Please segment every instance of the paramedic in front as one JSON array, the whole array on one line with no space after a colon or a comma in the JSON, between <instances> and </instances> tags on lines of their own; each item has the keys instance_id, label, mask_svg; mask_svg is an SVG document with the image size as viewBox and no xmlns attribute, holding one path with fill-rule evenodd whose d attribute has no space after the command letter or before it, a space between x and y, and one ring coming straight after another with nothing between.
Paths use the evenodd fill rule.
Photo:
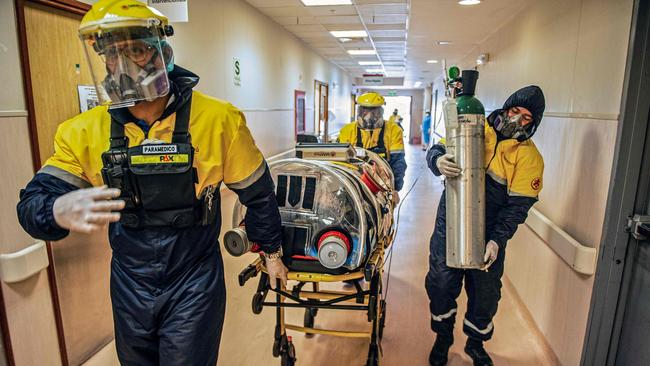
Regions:
<instances>
[{"instance_id":1,"label":"paramedic in front","mask_svg":"<svg viewBox=\"0 0 650 366\"><path fill-rule=\"evenodd\" d=\"M55 152L21 192L17 209L20 224L32 237L53 241L61 240L72 232L89 233L101 230L107 225L112 254L111 271L111 292L117 352L121 365L216 365L224 318L226 296L222 261L218 240L221 221L219 189L222 182L237 193L241 202L248 207L245 224L249 238L261 245L270 277L286 282L287 270L281 261L281 221L267 164L255 144L242 113L233 105L193 90L199 80L199 76L174 64L173 51L165 39L174 33L166 17L137 0L99 0L81 20L79 33L89 59L101 105L61 123L55 137Z\"/></svg>"}]
</instances>

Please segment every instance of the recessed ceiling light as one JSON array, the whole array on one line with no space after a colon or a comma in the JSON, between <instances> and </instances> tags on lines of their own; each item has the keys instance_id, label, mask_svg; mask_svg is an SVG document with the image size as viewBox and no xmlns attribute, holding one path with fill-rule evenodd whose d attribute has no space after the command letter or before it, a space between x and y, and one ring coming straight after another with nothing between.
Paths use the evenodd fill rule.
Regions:
<instances>
[{"instance_id":1,"label":"recessed ceiling light","mask_svg":"<svg viewBox=\"0 0 650 366\"><path fill-rule=\"evenodd\" d=\"M330 31L331 34L335 37L339 38L343 37L350 38L364 38L368 36L365 30L354 30L350 31Z\"/></svg>"},{"instance_id":2,"label":"recessed ceiling light","mask_svg":"<svg viewBox=\"0 0 650 366\"><path fill-rule=\"evenodd\" d=\"M422 82L420 81L418 81L414 83L414 87L417 88L419 88L422 84Z\"/></svg>"},{"instance_id":3,"label":"recessed ceiling light","mask_svg":"<svg viewBox=\"0 0 650 366\"><path fill-rule=\"evenodd\" d=\"M371 73L383 73L384 70L380 68L375 68L377 69L366 69L366 72Z\"/></svg>"},{"instance_id":4,"label":"recessed ceiling light","mask_svg":"<svg viewBox=\"0 0 650 366\"><path fill-rule=\"evenodd\" d=\"M351 0L301 0L302 3L306 6L320 6L339 5L349 5L351 4Z\"/></svg>"},{"instance_id":5,"label":"recessed ceiling light","mask_svg":"<svg viewBox=\"0 0 650 366\"><path fill-rule=\"evenodd\" d=\"M438 45L448 45L452 43L449 41L438 41L438 43L437 41Z\"/></svg>"},{"instance_id":6,"label":"recessed ceiling light","mask_svg":"<svg viewBox=\"0 0 650 366\"><path fill-rule=\"evenodd\" d=\"M359 65L364 66L372 66L381 65L381 62L379 61L358 61Z\"/></svg>"},{"instance_id":7,"label":"recessed ceiling light","mask_svg":"<svg viewBox=\"0 0 650 366\"><path fill-rule=\"evenodd\" d=\"M376 51L371 49L367 49L363 50L348 50L347 52L351 55L375 55L376 53Z\"/></svg>"},{"instance_id":8,"label":"recessed ceiling light","mask_svg":"<svg viewBox=\"0 0 650 366\"><path fill-rule=\"evenodd\" d=\"M461 5L476 5L481 3L481 0L460 0L458 3Z\"/></svg>"},{"instance_id":9,"label":"recessed ceiling light","mask_svg":"<svg viewBox=\"0 0 650 366\"><path fill-rule=\"evenodd\" d=\"M427 60L426 62L430 64L433 64L438 63L438 60Z\"/></svg>"}]
</instances>

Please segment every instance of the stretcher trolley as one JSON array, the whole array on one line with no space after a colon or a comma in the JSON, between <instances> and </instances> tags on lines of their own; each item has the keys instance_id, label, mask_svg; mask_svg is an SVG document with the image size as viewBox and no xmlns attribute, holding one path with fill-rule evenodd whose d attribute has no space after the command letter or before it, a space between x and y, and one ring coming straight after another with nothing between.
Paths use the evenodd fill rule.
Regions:
<instances>
[{"instance_id":1,"label":"stretcher trolley","mask_svg":"<svg viewBox=\"0 0 650 366\"><path fill-rule=\"evenodd\" d=\"M261 313L263 307L273 307L277 310L273 356L281 358L281 365L294 365L296 361L295 350L287 330L313 334L366 338L370 341L367 365L379 365L381 353L380 343L386 317L386 302L382 290L382 278L386 254L392 243L394 235L393 214L393 177L389 165L379 156L371 152L342 144L299 144L296 148L296 158L275 161L269 165L276 187L276 194L282 219L283 241L283 261L289 269L288 279L294 281L290 290L279 283L271 284L265 268L263 256L259 256L239 274L240 286L259 274L259 282L252 300L252 309L255 314ZM320 309L358 311L366 312L370 327L358 332L315 328L315 319ZM236 203L233 215L233 228L224 235L224 245L229 253L236 256L249 252L259 252L259 246L248 241L243 221L246 208ZM302 325L286 324L285 308L304 308L304 320ZM320 289L320 283L348 282L350 290L335 291Z\"/></svg>"}]
</instances>

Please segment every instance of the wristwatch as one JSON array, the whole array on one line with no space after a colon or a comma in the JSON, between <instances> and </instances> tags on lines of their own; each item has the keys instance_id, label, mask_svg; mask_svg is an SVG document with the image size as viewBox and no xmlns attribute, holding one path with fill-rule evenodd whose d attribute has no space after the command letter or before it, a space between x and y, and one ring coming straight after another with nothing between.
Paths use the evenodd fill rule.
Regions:
<instances>
[{"instance_id":1,"label":"wristwatch","mask_svg":"<svg viewBox=\"0 0 650 366\"><path fill-rule=\"evenodd\" d=\"M265 259L270 260L274 260L281 259L283 255L282 247L281 246L278 250L272 253L268 253L264 252L264 255Z\"/></svg>"}]
</instances>

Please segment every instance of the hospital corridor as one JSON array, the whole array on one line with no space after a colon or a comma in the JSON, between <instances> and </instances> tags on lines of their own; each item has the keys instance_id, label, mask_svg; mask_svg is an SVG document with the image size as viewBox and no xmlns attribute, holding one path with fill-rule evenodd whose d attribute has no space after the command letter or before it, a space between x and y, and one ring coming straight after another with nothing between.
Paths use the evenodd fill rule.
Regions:
<instances>
[{"instance_id":1,"label":"hospital corridor","mask_svg":"<svg viewBox=\"0 0 650 366\"><path fill-rule=\"evenodd\" d=\"M0 366L589 366L650 366L650 10L647 0L0 0L0 196Z\"/></svg>"}]
</instances>

